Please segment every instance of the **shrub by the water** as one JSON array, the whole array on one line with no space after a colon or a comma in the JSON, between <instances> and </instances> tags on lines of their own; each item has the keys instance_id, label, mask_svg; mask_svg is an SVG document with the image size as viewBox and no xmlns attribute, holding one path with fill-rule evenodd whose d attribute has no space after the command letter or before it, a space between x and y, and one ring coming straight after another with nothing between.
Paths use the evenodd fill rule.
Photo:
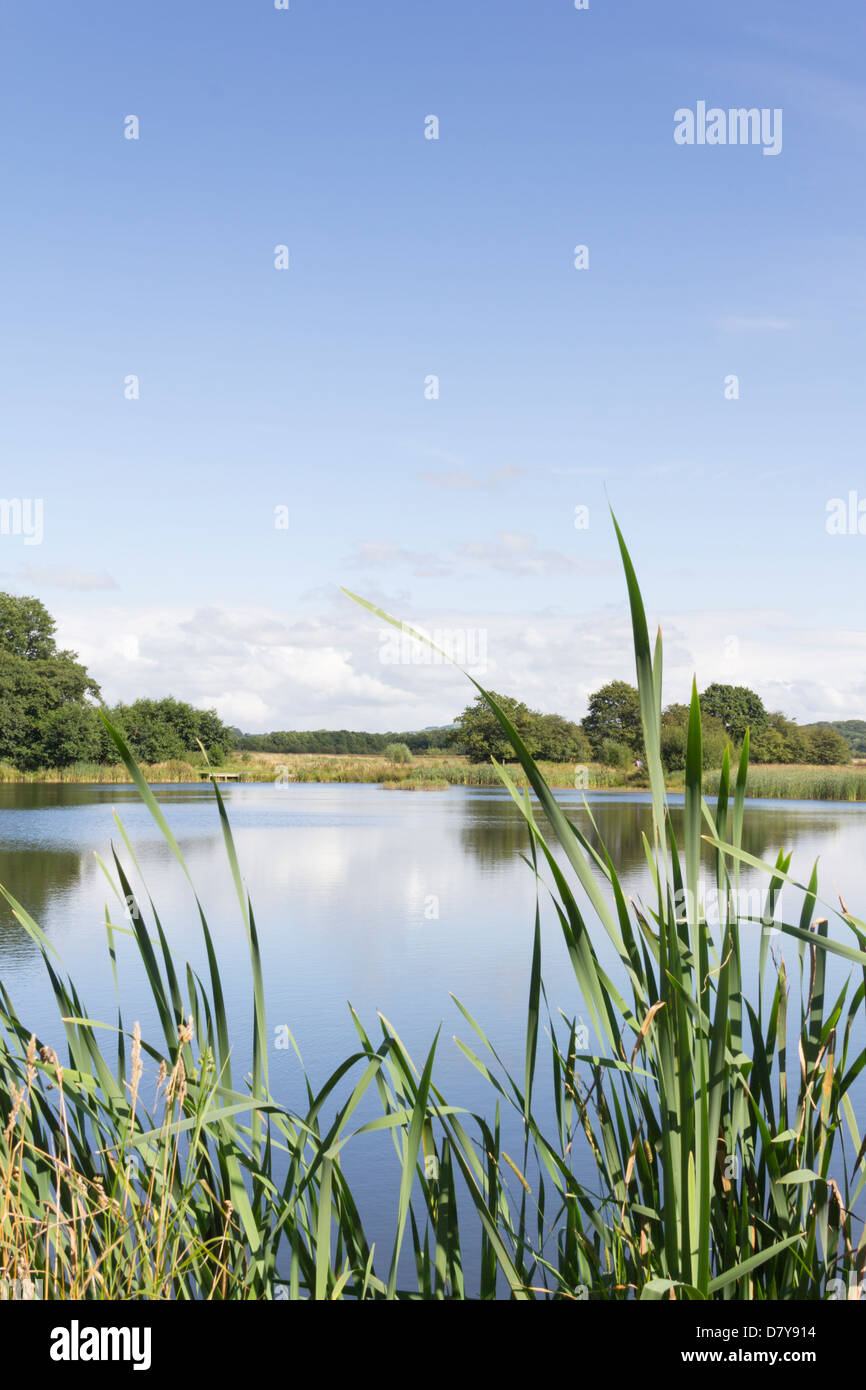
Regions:
<instances>
[{"instance_id":1,"label":"shrub by the water","mask_svg":"<svg viewBox=\"0 0 866 1390\"><path fill-rule=\"evenodd\" d=\"M412 760L412 755L410 749L404 744L398 743L394 743L387 746L385 751L385 755L389 762L401 764L410 763Z\"/></svg>"},{"instance_id":2,"label":"shrub by the water","mask_svg":"<svg viewBox=\"0 0 866 1390\"><path fill-rule=\"evenodd\" d=\"M619 769L624 769L632 765L635 759L634 751L627 744L611 739L604 739L600 744L598 750L599 761L606 766Z\"/></svg>"}]
</instances>

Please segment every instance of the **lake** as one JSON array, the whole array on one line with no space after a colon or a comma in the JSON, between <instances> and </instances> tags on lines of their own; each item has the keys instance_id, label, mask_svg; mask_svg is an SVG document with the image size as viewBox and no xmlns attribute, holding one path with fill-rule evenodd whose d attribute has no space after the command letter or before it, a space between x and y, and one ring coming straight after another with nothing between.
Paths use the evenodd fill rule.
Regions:
<instances>
[{"instance_id":1,"label":"lake","mask_svg":"<svg viewBox=\"0 0 866 1390\"><path fill-rule=\"evenodd\" d=\"M377 1009L388 1018L420 1064L441 1024L435 1078L450 1102L492 1114L491 1091L453 1042L454 1033L481 1050L450 995L455 994L483 1027L506 1063L522 1076L528 985L536 896L522 817L504 790L455 788L428 792L387 791L375 785L269 784L228 785L223 792L260 934L269 1015L271 1086L277 1100L304 1108L301 1068L294 1051L274 1044L280 1024L291 1028L315 1088L358 1043L346 1004L350 1001L371 1033L377 1033ZM145 893L113 819L115 808L126 829L173 950L202 969L204 958L194 898L181 870L132 786L0 784L0 880L41 925L77 984L90 1016L113 1024L118 1006L105 946L104 905L110 900L115 923L123 913L94 854L110 864L112 839L151 921ZM250 1069L250 984L246 941L211 787L188 784L153 788L185 858L215 938L232 1022L235 1084ZM857 916L866 908L866 806L854 803L747 802L744 848L765 860L793 850L793 874L806 880L816 856L825 897L839 891ZM4 902L0 908L0 975L25 1023L62 1055L62 1035L38 951ZM589 792L586 798L629 894L647 894L648 876L640 836L651 828L648 793ZM372 1213L372 1223L388 1226L397 1195L381 1164L397 1165L389 1140L361 1138L345 1160L360 1199ZM580 1019L584 1012L552 908L543 902L543 972L551 1009ZM139 1018L145 1035L160 1037L133 950L120 950L121 994L127 1027ZM583 830L594 835L581 792L556 793ZM792 941L776 936L772 948L785 954L793 994L797 988L797 950ZM587 919L605 969L618 971L616 956L590 915ZM783 919L797 922L800 908L795 890L785 889ZM546 1086L551 1064L542 1039L538 1086ZM833 963L828 978L841 983L850 967ZM755 963L759 927L743 953ZM850 933L831 920L831 933L851 944ZM852 1095L862 1117L865 1092L860 1083ZM743 884L765 882L757 873Z\"/></svg>"}]
</instances>

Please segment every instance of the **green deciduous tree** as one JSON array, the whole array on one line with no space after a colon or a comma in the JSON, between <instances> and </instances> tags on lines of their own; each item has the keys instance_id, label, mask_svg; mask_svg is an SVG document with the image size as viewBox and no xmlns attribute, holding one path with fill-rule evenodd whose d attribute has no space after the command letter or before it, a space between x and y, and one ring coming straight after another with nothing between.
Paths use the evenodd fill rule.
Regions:
<instances>
[{"instance_id":1,"label":"green deciduous tree","mask_svg":"<svg viewBox=\"0 0 866 1390\"><path fill-rule=\"evenodd\" d=\"M497 720L483 696L478 695L472 704L467 706L456 721L449 741L467 756L471 762L486 762L491 758L513 760L515 755ZM535 742L536 716L524 703L491 691L493 697L511 721L534 755Z\"/></svg>"},{"instance_id":2,"label":"green deciduous tree","mask_svg":"<svg viewBox=\"0 0 866 1390\"><path fill-rule=\"evenodd\" d=\"M58 655L53 635L56 625L42 603L34 597L19 597L0 592L0 654L32 661L53 659Z\"/></svg>"},{"instance_id":3,"label":"green deciduous tree","mask_svg":"<svg viewBox=\"0 0 866 1390\"><path fill-rule=\"evenodd\" d=\"M719 720L732 740L739 745L743 742L746 730L750 729L750 740L763 732L769 722L767 712L759 695L748 687L713 683L700 696L702 712Z\"/></svg>"},{"instance_id":4,"label":"green deciduous tree","mask_svg":"<svg viewBox=\"0 0 866 1390\"><path fill-rule=\"evenodd\" d=\"M531 709L523 702L491 692L516 728L533 756L541 760L560 763L585 761L592 756L591 746L581 726L557 714L547 714ZM479 696L461 713L449 738L449 744L463 752L474 762L486 761L490 758L513 759L513 750L501 731L501 727L483 697Z\"/></svg>"},{"instance_id":5,"label":"green deciduous tree","mask_svg":"<svg viewBox=\"0 0 866 1390\"><path fill-rule=\"evenodd\" d=\"M766 725L750 737L750 759L756 763L803 763L811 760L809 741L803 729L779 711L768 713Z\"/></svg>"},{"instance_id":6,"label":"green deciduous tree","mask_svg":"<svg viewBox=\"0 0 866 1390\"><path fill-rule=\"evenodd\" d=\"M211 763L219 763L233 747L232 733L222 722L214 710L202 710L171 696L158 700L142 698L130 704L118 704L111 713L112 719L123 733L134 756L139 761L152 763L185 758L200 752L197 740L201 741Z\"/></svg>"},{"instance_id":7,"label":"green deciduous tree","mask_svg":"<svg viewBox=\"0 0 866 1390\"><path fill-rule=\"evenodd\" d=\"M690 709L686 704L672 703L664 709L661 716L660 743L662 762L668 772L684 770L686 763ZM705 769L718 769L721 765L725 748L730 741L722 723L712 715L705 713L702 706L701 718L702 763Z\"/></svg>"},{"instance_id":8,"label":"green deciduous tree","mask_svg":"<svg viewBox=\"0 0 866 1390\"><path fill-rule=\"evenodd\" d=\"M822 765L845 764L851 762L852 756L849 744L837 730L830 728L811 727L803 731L807 752L807 761Z\"/></svg>"},{"instance_id":9,"label":"green deciduous tree","mask_svg":"<svg viewBox=\"0 0 866 1390\"><path fill-rule=\"evenodd\" d=\"M100 760L102 747L102 723L95 708L69 703L65 703L48 712L39 724L34 745L40 755L40 766L63 767L75 762L88 762Z\"/></svg>"},{"instance_id":10,"label":"green deciduous tree","mask_svg":"<svg viewBox=\"0 0 866 1390\"><path fill-rule=\"evenodd\" d=\"M561 763L586 761L593 754L589 742L579 725L557 714L546 714L531 709L523 702L491 692L518 731L533 757L542 760ZM461 714L449 739L452 747L456 747L474 762L486 762L491 758L512 760L515 755L499 724L483 697L479 695Z\"/></svg>"},{"instance_id":11,"label":"green deciduous tree","mask_svg":"<svg viewBox=\"0 0 866 1390\"><path fill-rule=\"evenodd\" d=\"M637 689L626 681L612 681L603 686L589 697L589 708L582 724L597 757L605 741L624 744L636 755L641 755L643 744L639 697Z\"/></svg>"},{"instance_id":12,"label":"green deciduous tree","mask_svg":"<svg viewBox=\"0 0 866 1390\"><path fill-rule=\"evenodd\" d=\"M850 748L853 756L859 759L866 758L866 721L856 719L840 721L818 721L816 725L807 727L830 728L834 729L844 737Z\"/></svg>"},{"instance_id":13,"label":"green deciduous tree","mask_svg":"<svg viewBox=\"0 0 866 1390\"><path fill-rule=\"evenodd\" d=\"M0 593L0 759L26 771L51 765L58 758L61 764L97 755L99 722L92 702L99 697L99 688L71 651L58 649L54 639L55 623L40 601L32 597L18 597Z\"/></svg>"},{"instance_id":14,"label":"green deciduous tree","mask_svg":"<svg viewBox=\"0 0 866 1390\"><path fill-rule=\"evenodd\" d=\"M584 762L591 758L592 750L588 739L581 726L557 714L535 714L531 734L535 749L533 756L542 760L558 763Z\"/></svg>"}]
</instances>

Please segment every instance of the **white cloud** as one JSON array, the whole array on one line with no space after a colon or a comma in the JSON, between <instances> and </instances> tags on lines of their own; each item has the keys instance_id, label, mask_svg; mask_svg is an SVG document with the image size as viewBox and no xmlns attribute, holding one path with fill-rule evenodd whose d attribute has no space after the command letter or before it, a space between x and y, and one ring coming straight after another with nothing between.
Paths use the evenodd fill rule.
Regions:
<instances>
[{"instance_id":1,"label":"white cloud","mask_svg":"<svg viewBox=\"0 0 866 1390\"><path fill-rule=\"evenodd\" d=\"M110 701L171 694L201 707L215 706L226 722L250 729L337 727L386 731L449 723L475 695L462 673L447 664L381 664L381 622L338 594L313 613L287 613L261 607L67 609L57 615L59 644L77 650ZM701 690L715 680L750 685L768 705L802 721L866 715L866 630L799 627L787 611L766 609L659 614L665 641L665 702L687 700L693 672ZM589 694L609 679L635 680L632 635L626 606L604 608L576 617L551 611L519 614L415 611L382 595L383 606L431 634L444 628L484 634L486 670L476 674L487 687L520 697L536 708L581 718Z\"/></svg>"},{"instance_id":2,"label":"white cloud","mask_svg":"<svg viewBox=\"0 0 866 1390\"><path fill-rule=\"evenodd\" d=\"M378 662L378 640L373 636L359 637L357 618L347 623L310 615L287 615L259 608L203 609L164 607L106 608L98 612L66 610L57 614L59 642L78 653L110 702L171 694L201 707L215 706L227 722L258 728L323 726L352 714L356 727L383 722L382 710L401 698L384 678Z\"/></svg>"},{"instance_id":3,"label":"white cloud","mask_svg":"<svg viewBox=\"0 0 866 1390\"><path fill-rule=\"evenodd\" d=\"M221 718L225 723L243 730L269 730L272 726L269 722L273 715L273 710L263 698L257 694L225 690L217 694L204 695L201 701L201 707L218 709Z\"/></svg>"},{"instance_id":4,"label":"white cloud","mask_svg":"<svg viewBox=\"0 0 866 1390\"><path fill-rule=\"evenodd\" d=\"M442 577L448 573L448 567L441 557L434 556L427 553L413 552L390 542L380 542L368 541L361 544L356 552L345 561L347 567L367 570L388 568L399 565L406 566L415 577Z\"/></svg>"},{"instance_id":5,"label":"white cloud","mask_svg":"<svg viewBox=\"0 0 866 1390\"><path fill-rule=\"evenodd\" d=\"M457 546L457 555L463 559L477 562L484 566L514 574L535 575L566 573L580 574L595 573L611 567L609 563L585 560L553 550L539 548L534 536L527 533L502 531L493 542L468 542Z\"/></svg>"},{"instance_id":6,"label":"white cloud","mask_svg":"<svg viewBox=\"0 0 866 1390\"><path fill-rule=\"evenodd\" d=\"M465 569L491 569L519 575L583 574L600 572L612 568L612 562L589 561L553 550L539 548L535 537L527 532L501 531L493 540L464 542L438 557L425 553L411 551L389 542L364 542L346 562L349 567L368 570L404 567L417 577L443 576Z\"/></svg>"},{"instance_id":7,"label":"white cloud","mask_svg":"<svg viewBox=\"0 0 866 1390\"><path fill-rule=\"evenodd\" d=\"M24 565L16 577L23 583L70 590L89 590L112 589L119 587L114 578L106 572L97 573L85 572L69 567L41 567L33 565Z\"/></svg>"}]
</instances>

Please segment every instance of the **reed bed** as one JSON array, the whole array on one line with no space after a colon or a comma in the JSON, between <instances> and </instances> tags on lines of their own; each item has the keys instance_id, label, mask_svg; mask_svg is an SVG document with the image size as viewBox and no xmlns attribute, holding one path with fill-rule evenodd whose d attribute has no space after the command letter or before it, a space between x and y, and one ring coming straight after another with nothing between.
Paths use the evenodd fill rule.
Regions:
<instances>
[{"instance_id":1,"label":"reed bed","mask_svg":"<svg viewBox=\"0 0 866 1390\"><path fill-rule=\"evenodd\" d=\"M244 761L230 761L214 771L233 773L241 782L410 783L421 786L431 783L467 786L501 786L500 778L492 765L471 763L462 756L429 757L417 756L409 763L401 764L373 755L326 755L303 754L263 757L248 755ZM6 764L0 764L0 782L108 784L130 783L133 778L123 762L114 764L78 763L61 768L22 772ZM139 766L149 784L198 782L203 765L178 760ZM588 764L582 786L594 788L629 785L629 777L623 772L596 764ZM550 785L563 788L576 785L577 770L573 764L544 764L542 766ZM515 776L523 783L524 774L518 764L514 767Z\"/></svg>"},{"instance_id":2,"label":"reed bed","mask_svg":"<svg viewBox=\"0 0 866 1390\"><path fill-rule=\"evenodd\" d=\"M375 783L387 786L442 788L449 786L501 787L501 777L493 764L473 764L461 756L416 756L409 764L396 764L375 755L301 755L248 756L249 761L227 763L217 771L235 774L239 782ZM749 765L747 789L748 797L838 801L866 801L866 768L854 766L774 765ZM597 762L581 765L541 762L537 765L548 786L554 789L618 789L647 790L650 784L644 772L611 768ZM0 783L23 782L86 784L129 784L133 780L124 763L109 764L79 763L60 768L24 772L0 763ZM145 779L150 785L200 782L203 766L180 760L140 766ZM686 785L683 772L665 774L666 789L681 792ZM506 765L519 788L531 785L518 761ZM717 795L721 771L705 773L705 789L708 795Z\"/></svg>"},{"instance_id":3,"label":"reed bed","mask_svg":"<svg viewBox=\"0 0 866 1390\"><path fill-rule=\"evenodd\" d=\"M432 778L422 780L409 778L401 780L387 780L382 783L383 790L402 790L406 791L421 790L448 790L451 784L444 780L439 780Z\"/></svg>"},{"instance_id":4,"label":"reed bed","mask_svg":"<svg viewBox=\"0 0 866 1390\"><path fill-rule=\"evenodd\" d=\"M0 782L57 783L84 784L112 784L129 783L133 780L127 767L121 762L110 764L91 762L81 762L58 768L48 768L27 772L20 771L6 764L0 764ZM198 781L201 769L184 760L171 760L160 763L140 765L142 774L149 783L155 784L177 782L182 783Z\"/></svg>"},{"instance_id":5,"label":"reed bed","mask_svg":"<svg viewBox=\"0 0 866 1390\"><path fill-rule=\"evenodd\" d=\"M866 801L866 768L849 766L781 765L770 764L749 766L746 796L758 798L778 798L804 800L846 801ZM708 791L717 791L719 774L707 778Z\"/></svg>"},{"instance_id":6,"label":"reed bed","mask_svg":"<svg viewBox=\"0 0 866 1390\"><path fill-rule=\"evenodd\" d=\"M337 755L286 755L279 771L269 767L268 776L260 775L257 780L313 782L370 783L421 785L433 783L458 786L501 787L502 781L494 764L475 764L461 756L437 758L415 757L409 764L396 764L374 756L356 757ZM577 767L573 764L538 763L549 785L560 788L588 787L592 789L633 785L631 774L595 763ZM513 763L511 770L519 785L529 785L520 763Z\"/></svg>"},{"instance_id":7,"label":"reed bed","mask_svg":"<svg viewBox=\"0 0 866 1390\"><path fill-rule=\"evenodd\" d=\"M253 1072L241 1085L232 1070L232 1028L207 915L189 882L208 964L202 975L176 960L152 897L129 887L135 852L118 819L121 848L104 867L114 896L106 912L107 948L116 969L121 933L136 946L160 1022L158 1035L145 1040L135 1022L97 1023L27 908L3 893L39 949L59 1011L55 1037L34 1037L0 981L0 1280L34 1283L52 1298L452 1300L827 1299L860 1284L866 1265L864 1226L857 1213L866 1180L866 1151L851 1093L865 1065L866 925L846 907L821 900L816 869L798 880L786 856L763 865L742 850L749 741L734 772L726 755L713 805L703 796L700 713L696 688L692 693L682 844L674 837L659 753L662 646L650 647L643 605L626 547L616 528L629 592L653 812L643 896L627 899L612 858L573 826L494 697L481 691L507 736L535 802L506 767L497 772L526 821L538 901L530 938L524 1066L511 1074L466 1004L456 1001L469 1033L457 1046L489 1086L489 1113L468 1114L443 1096L434 1079L438 1034L425 1057L411 1058L392 1023L381 1017L374 1035L352 1010L358 1044L317 1091L308 1080L305 1105L290 1111L270 1090L263 971L256 926L218 785L212 787L249 950ZM799 919L772 922L797 948L791 975L762 924L737 913L740 866L763 869L772 903L785 882L803 893ZM350 1143L393 1185L394 1241L381 1252L371 1243L342 1165ZM541 978L541 900L551 900L574 970L573 1008L553 1014ZM187 868L163 813L117 731L107 726L123 762L174 856ZM725 920L711 927L698 896L701 849L710 843ZM619 961L615 980L601 967L598 946L603 934ZM831 955L853 970L846 983L828 988ZM747 972L743 942L760 930L760 960ZM595 1162L592 1187L575 1176L577 1153ZM521 1137L506 1152L504 1111ZM381 1114L362 1123L363 1105L375 1097ZM396 1168L382 1164L382 1145L396 1152ZM538 1118L552 1096L553 1128Z\"/></svg>"}]
</instances>

